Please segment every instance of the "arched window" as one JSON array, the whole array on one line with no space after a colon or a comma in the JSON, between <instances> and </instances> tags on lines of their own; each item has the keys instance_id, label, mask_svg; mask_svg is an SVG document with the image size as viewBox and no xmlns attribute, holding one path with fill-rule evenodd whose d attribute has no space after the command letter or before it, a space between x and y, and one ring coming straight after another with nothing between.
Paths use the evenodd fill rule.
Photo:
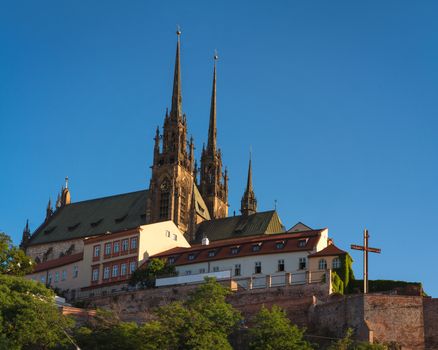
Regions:
<instances>
[{"instance_id":1,"label":"arched window","mask_svg":"<svg viewBox=\"0 0 438 350\"><path fill-rule=\"evenodd\" d=\"M324 259L320 259L319 262L319 270L326 270L327 268L327 261Z\"/></svg>"},{"instance_id":2,"label":"arched window","mask_svg":"<svg viewBox=\"0 0 438 350\"><path fill-rule=\"evenodd\" d=\"M161 183L160 188L161 191L160 196L160 200L159 215L160 219L166 219L169 217L169 213L170 193L170 188L169 181L166 179Z\"/></svg>"},{"instance_id":3,"label":"arched window","mask_svg":"<svg viewBox=\"0 0 438 350\"><path fill-rule=\"evenodd\" d=\"M341 262L339 258L337 257L333 259L332 263L332 267L333 269L337 269L341 267Z\"/></svg>"}]
</instances>

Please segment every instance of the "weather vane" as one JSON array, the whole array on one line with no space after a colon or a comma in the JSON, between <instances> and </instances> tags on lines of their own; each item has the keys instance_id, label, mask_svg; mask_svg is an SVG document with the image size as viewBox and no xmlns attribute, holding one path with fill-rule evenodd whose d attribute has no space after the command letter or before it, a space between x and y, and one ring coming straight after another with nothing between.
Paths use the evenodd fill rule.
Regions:
<instances>
[{"instance_id":1,"label":"weather vane","mask_svg":"<svg viewBox=\"0 0 438 350\"><path fill-rule=\"evenodd\" d=\"M216 62L219 58L218 53L216 48L214 51L214 57L213 57Z\"/></svg>"},{"instance_id":2,"label":"weather vane","mask_svg":"<svg viewBox=\"0 0 438 350\"><path fill-rule=\"evenodd\" d=\"M176 33L179 37L181 34L181 29L179 25L177 25L177 29Z\"/></svg>"}]
</instances>

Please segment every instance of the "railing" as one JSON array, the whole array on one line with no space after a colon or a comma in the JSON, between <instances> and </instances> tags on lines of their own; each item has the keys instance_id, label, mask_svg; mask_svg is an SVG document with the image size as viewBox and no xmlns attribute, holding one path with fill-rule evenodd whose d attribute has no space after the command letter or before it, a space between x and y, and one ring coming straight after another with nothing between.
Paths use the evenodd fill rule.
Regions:
<instances>
[{"instance_id":1,"label":"railing","mask_svg":"<svg viewBox=\"0 0 438 350\"><path fill-rule=\"evenodd\" d=\"M249 277L234 277L233 280L236 281L239 287L248 290L262 288L270 288L274 287L298 285L317 283L321 283L329 280L330 276L330 270L325 271L309 271L294 273L287 272L269 275L256 275Z\"/></svg>"}]
</instances>

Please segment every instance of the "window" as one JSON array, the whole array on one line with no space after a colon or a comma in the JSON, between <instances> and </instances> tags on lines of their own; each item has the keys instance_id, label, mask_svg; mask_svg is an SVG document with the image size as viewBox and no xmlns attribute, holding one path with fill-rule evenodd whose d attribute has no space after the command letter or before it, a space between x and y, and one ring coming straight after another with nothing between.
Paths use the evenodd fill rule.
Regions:
<instances>
[{"instance_id":1,"label":"window","mask_svg":"<svg viewBox=\"0 0 438 350\"><path fill-rule=\"evenodd\" d=\"M107 266L105 267L104 268L103 279L107 280L108 278L109 280L110 274L110 268L111 267Z\"/></svg>"},{"instance_id":2,"label":"window","mask_svg":"<svg viewBox=\"0 0 438 350\"><path fill-rule=\"evenodd\" d=\"M112 270L112 277L118 277L118 273L119 267L118 265L113 265Z\"/></svg>"},{"instance_id":3,"label":"window","mask_svg":"<svg viewBox=\"0 0 438 350\"><path fill-rule=\"evenodd\" d=\"M285 269L284 259L280 259L279 261L278 259L278 270L279 272L283 272Z\"/></svg>"},{"instance_id":4,"label":"window","mask_svg":"<svg viewBox=\"0 0 438 350\"><path fill-rule=\"evenodd\" d=\"M319 262L318 267L319 265L319 270L326 270L327 268L327 263L325 259L320 259Z\"/></svg>"},{"instance_id":5,"label":"window","mask_svg":"<svg viewBox=\"0 0 438 350\"><path fill-rule=\"evenodd\" d=\"M130 262L130 274L131 274L135 271L136 267L136 262Z\"/></svg>"},{"instance_id":6,"label":"window","mask_svg":"<svg viewBox=\"0 0 438 350\"><path fill-rule=\"evenodd\" d=\"M299 269L302 270L306 269L306 259L305 257L301 257L300 259L299 257Z\"/></svg>"},{"instance_id":7,"label":"window","mask_svg":"<svg viewBox=\"0 0 438 350\"><path fill-rule=\"evenodd\" d=\"M127 251L128 249L129 242L128 239L124 239L123 241L122 239L122 251Z\"/></svg>"},{"instance_id":8,"label":"window","mask_svg":"<svg viewBox=\"0 0 438 350\"><path fill-rule=\"evenodd\" d=\"M96 268L92 270L92 280L93 282L97 282L99 278L99 272L98 268Z\"/></svg>"},{"instance_id":9,"label":"window","mask_svg":"<svg viewBox=\"0 0 438 350\"><path fill-rule=\"evenodd\" d=\"M106 243L105 246L105 255L107 256L111 255L111 243Z\"/></svg>"},{"instance_id":10,"label":"window","mask_svg":"<svg viewBox=\"0 0 438 350\"><path fill-rule=\"evenodd\" d=\"M234 269L234 275L236 276L240 276L241 274L241 264L235 264Z\"/></svg>"},{"instance_id":11,"label":"window","mask_svg":"<svg viewBox=\"0 0 438 350\"><path fill-rule=\"evenodd\" d=\"M255 262L255 273L257 274L261 273L262 269L261 268L261 262Z\"/></svg>"},{"instance_id":12,"label":"window","mask_svg":"<svg viewBox=\"0 0 438 350\"><path fill-rule=\"evenodd\" d=\"M120 269L121 271L120 272L121 276L125 276L127 273L127 267L126 263L122 263Z\"/></svg>"},{"instance_id":13,"label":"window","mask_svg":"<svg viewBox=\"0 0 438 350\"><path fill-rule=\"evenodd\" d=\"M191 270L188 270L186 271L185 272L186 275L191 275Z\"/></svg>"},{"instance_id":14,"label":"window","mask_svg":"<svg viewBox=\"0 0 438 350\"><path fill-rule=\"evenodd\" d=\"M176 241L177 241L177 234L173 234L173 240Z\"/></svg>"},{"instance_id":15,"label":"window","mask_svg":"<svg viewBox=\"0 0 438 350\"><path fill-rule=\"evenodd\" d=\"M55 282L58 282L59 280L59 272L56 272L55 275Z\"/></svg>"},{"instance_id":16,"label":"window","mask_svg":"<svg viewBox=\"0 0 438 350\"><path fill-rule=\"evenodd\" d=\"M170 238L170 232L171 231L167 230L165 232L166 237Z\"/></svg>"},{"instance_id":17,"label":"window","mask_svg":"<svg viewBox=\"0 0 438 350\"><path fill-rule=\"evenodd\" d=\"M339 258L337 257L333 259L332 263L332 267L333 269L337 269L341 267L341 262Z\"/></svg>"},{"instance_id":18,"label":"window","mask_svg":"<svg viewBox=\"0 0 438 350\"><path fill-rule=\"evenodd\" d=\"M218 266L214 266L216 267L213 267L213 272L218 272L219 271L219 267Z\"/></svg>"},{"instance_id":19,"label":"window","mask_svg":"<svg viewBox=\"0 0 438 350\"><path fill-rule=\"evenodd\" d=\"M169 257L167 261L168 261L169 264L174 264L175 260L175 257L171 256L173 257Z\"/></svg>"},{"instance_id":20,"label":"window","mask_svg":"<svg viewBox=\"0 0 438 350\"><path fill-rule=\"evenodd\" d=\"M120 247L120 243L121 242L117 241L113 243L113 251L115 254L119 253Z\"/></svg>"},{"instance_id":21,"label":"window","mask_svg":"<svg viewBox=\"0 0 438 350\"><path fill-rule=\"evenodd\" d=\"M187 199L185 191L185 189L181 189L180 212L180 222L185 222L187 209Z\"/></svg>"},{"instance_id":22,"label":"window","mask_svg":"<svg viewBox=\"0 0 438 350\"><path fill-rule=\"evenodd\" d=\"M78 267L79 266L75 265L73 267L73 278L77 278L78 276L78 271L79 273Z\"/></svg>"},{"instance_id":23,"label":"window","mask_svg":"<svg viewBox=\"0 0 438 350\"><path fill-rule=\"evenodd\" d=\"M216 251L214 250L212 250L208 252L208 257L214 257L216 255Z\"/></svg>"},{"instance_id":24,"label":"window","mask_svg":"<svg viewBox=\"0 0 438 350\"><path fill-rule=\"evenodd\" d=\"M100 256L100 245L96 245L95 247L94 245L94 250L93 257L95 257L95 258Z\"/></svg>"},{"instance_id":25,"label":"window","mask_svg":"<svg viewBox=\"0 0 438 350\"><path fill-rule=\"evenodd\" d=\"M298 247L305 247L307 243L308 239L300 239L298 242Z\"/></svg>"},{"instance_id":26,"label":"window","mask_svg":"<svg viewBox=\"0 0 438 350\"><path fill-rule=\"evenodd\" d=\"M195 254L191 253L193 254L189 254L188 256L188 260L194 260L195 258Z\"/></svg>"},{"instance_id":27,"label":"window","mask_svg":"<svg viewBox=\"0 0 438 350\"><path fill-rule=\"evenodd\" d=\"M160 196L160 202L159 213L159 217L162 219L167 219L169 215L169 205L170 193L168 192L162 192ZM162 186L162 188L164 184L163 182Z\"/></svg>"},{"instance_id":28,"label":"window","mask_svg":"<svg viewBox=\"0 0 438 350\"><path fill-rule=\"evenodd\" d=\"M47 282L50 286L52 279L52 273L50 272L48 272Z\"/></svg>"},{"instance_id":29,"label":"window","mask_svg":"<svg viewBox=\"0 0 438 350\"><path fill-rule=\"evenodd\" d=\"M261 243L257 243L259 244L254 244L252 247L252 251L255 252L256 252L260 251L261 247Z\"/></svg>"},{"instance_id":30,"label":"window","mask_svg":"<svg viewBox=\"0 0 438 350\"><path fill-rule=\"evenodd\" d=\"M67 277L67 273L65 269L64 271L63 269L61 277L62 281L65 281Z\"/></svg>"},{"instance_id":31,"label":"window","mask_svg":"<svg viewBox=\"0 0 438 350\"><path fill-rule=\"evenodd\" d=\"M232 247L231 250L231 254L235 255L238 254L239 250L239 247Z\"/></svg>"},{"instance_id":32,"label":"window","mask_svg":"<svg viewBox=\"0 0 438 350\"><path fill-rule=\"evenodd\" d=\"M135 237L131 239L131 250L137 249L137 237Z\"/></svg>"},{"instance_id":33,"label":"window","mask_svg":"<svg viewBox=\"0 0 438 350\"><path fill-rule=\"evenodd\" d=\"M39 277L41 278L40 279L41 283L45 283L45 276L43 275Z\"/></svg>"},{"instance_id":34,"label":"window","mask_svg":"<svg viewBox=\"0 0 438 350\"><path fill-rule=\"evenodd\" d=\"M276 242L276 248L279 249L283 249L285 245L284 241L280 242Z\"/></svg>"},{"instance_id":35,"label":"window","mask_svg":"<svg viewBox=\"0 0 438 350\"><path fill-rule=\"evenodd\" d=\"M205 271L205 268L200 268L199 271L199 273L202 273L200 274L205 273L206 269Z\"/></svg>"}]
</instances>

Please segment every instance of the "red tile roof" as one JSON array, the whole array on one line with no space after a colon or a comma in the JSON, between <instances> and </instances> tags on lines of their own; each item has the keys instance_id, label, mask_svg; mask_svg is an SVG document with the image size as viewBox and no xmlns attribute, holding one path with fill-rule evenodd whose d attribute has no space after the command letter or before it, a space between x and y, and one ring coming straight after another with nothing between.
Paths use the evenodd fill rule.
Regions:
<instances>
[{"instance_id":1,"label":"red tile roof","mask_svg":"<svg viewBox=\"0 0 438 350\"><path fill-rule=\"evenodd\" d=\"M64 256L58 259L51 260L40 263L35 266L33 273L43 271L57 267L62 266L79 261L83 259L83 253L76 253L78 254L68 255Z\"/></svg>"},{"instance_id":2,"label":"red tile roof","mask_svg":"<svg viewBox=\"0 0 438 350\"><path fill-rule=\"evenodd\" d=\"M347 254L348 253L340 249L333 244L329 245L320 251L315 253L308 256L308 258L317 257L330 256L334 256Z\"/></svg>"},{"instance_id":3,"label":"red tile roof","mask_svg":"<svg viewBox=\"0 0 438 350\"><path fill-rule=\"evenodd\" d=\"M324 229L294 233L285 233L244 237L237 239L222 240L213 242L208 245L197 244L187 248L177 247L155 255L150 258L168 258L173 257L175 260L174 265L183 265L197 263L207 261L212 261L246 256L266 254L282 253L298 251L311 251L315 249L317 244ZM299 247L299 241L306 240L305 245ZM256 251L253 250L253 246L259 245L260 249ZM277 248L277 243L285 244L282 248ZM232 253L233 248L237 248L237 253ZM189 260L189 255L194 258Z\"/></svg>"}]
</instances>

